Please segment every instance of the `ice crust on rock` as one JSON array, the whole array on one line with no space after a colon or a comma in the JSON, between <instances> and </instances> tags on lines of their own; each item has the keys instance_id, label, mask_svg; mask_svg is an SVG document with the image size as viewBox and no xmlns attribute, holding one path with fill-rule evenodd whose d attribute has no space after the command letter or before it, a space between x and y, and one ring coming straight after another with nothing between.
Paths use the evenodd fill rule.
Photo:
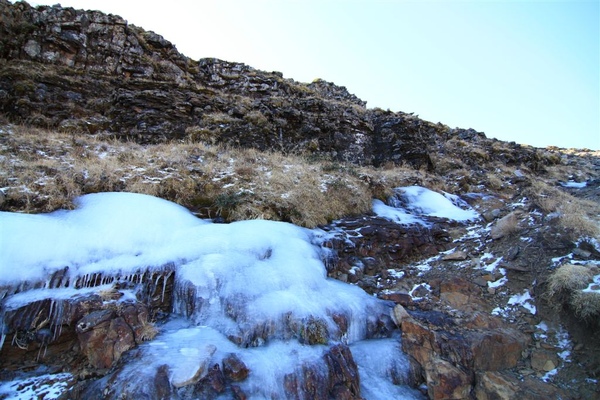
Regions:
<instances>
[{"instance_id":1,"label":"ice crust on rock","mask_svg":"<svg viewBox=\"0 0 600 400\"><path fill-rule=\"evenodd\" d=\"M408 186L395 188L395 195L390 198L387 205L380 200L373 200L373 210L376 215L395 221L401 224L416 224L428 226L427 217L435 217L464 222L476 220L480 215L465 202L457 196L446 193L442 194L420 186Z\"/></svg>"},{"instance_id":2,"label":"ice crust on rock","mask_svg":"<svg viewBox=\"0 0 600 400\"><path fill-rule=\"evenodd\" d=\"M8 293L2 301L0 313L46 298L56 303L106 287L100 284L113 282L106 277L140 283L142 274L168 270L175 274L173 311L186 319L188 326L165 326L155 340L141 346L139 362L128 364L120 373L120 379L130 380L132 385L156 373L157 367L168 365L171 385L179 386L201 378L204 373L198 365L210 366L220 362L226 354L237 353L251 371L251 377L241 384L241 388L259 397L282 396L281 374L292 372L305 362L325 367L323 353L334 343L357 344L371 338L375 326L381 316L390 316L389 304L365 293L361 288L327 278L325 263L329 250L321 247L320 231L301 228L288 223L257 220L218 224L198 219L186 209L173 203L146 195L126 193L103 193L83 196L76 200L77 209L40 215L0 212L0 287L20 286L24 289ZM56 271L64 271L65 277L57 287L49 282ZM43 283L41 288L29 291L23 282ZM365 352L357 351L357 362L366 357ZM389 385L382 382L376 384L373 376L365 381L377 385ZM105 280L96 282L96 273ZM362 363L364 371L371 368ZM340 317L346 321L340 326Z\"/></svg>"}]
</instances>

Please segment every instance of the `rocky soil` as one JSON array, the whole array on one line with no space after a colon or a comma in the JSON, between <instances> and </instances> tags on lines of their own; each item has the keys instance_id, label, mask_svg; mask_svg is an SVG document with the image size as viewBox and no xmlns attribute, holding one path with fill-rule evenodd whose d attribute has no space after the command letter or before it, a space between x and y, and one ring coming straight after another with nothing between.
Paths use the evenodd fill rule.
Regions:
<instances>
[{"instance_id":1,"label":"rocky soil","mask_svg":"<svg viewBox=\"0 0 600 400\"><path fill-rule=\"evenodd\" d=\"M0 0L0 111L3 121L60 130L82 135L133 140L141 144L185 140L305 154L313 157L379 167L402 164L434 174L480 213L481 219L465 224L429 217L430 227L401 225L371 214L340 219L318 228L324 232L322 245L334 251L328 263L328 276L355 285L395 306L389 319L382 318L373 331L384 336L401 332L403 347L411 358L411 384L432 399L467 399L471 398L588 399L600 398L600 327L598 318L582 321L572 310L546 295L549 275L564 263L584 264L598 275L600 248L596 238L576 234L560 223L560 215L543 207L532 191L537 180L571 196L600 205L600 153L553 148L541 149L486 138L483 133L424 121L411 114L372 109L342 87L319 80L309 84L298 83L275 72L259 71L243 64L212 59L190 60L157 33L133 26L117 16L56 6L35 8ZM89 296L57 305L47 300L36 301L24 308L2 313L7 335L0 352L0 380L8 380L41 368L48 373L71 372L69 398L117 397L126 392L102 392L98 387L122 373L143 341L152 339L172 309L173 273L167 270L161 274L129 277L106 293L92 290L106 280L99 275L79 284L90 289ZM210 398L226 393L235 398L246 398L237 385L249 372L234 357L193 384L186 395ZM343 345L326 355L330 373L319 390L334 398L359 398L355 366ZM159 370L150 384L158 397L178 396ZM137 297L123 307L114 307L107 301L135 288ZM28 288L0 288L0 300ZM48 330L48 318L60 314L59 330ZM287 385L297 394L299 378L290 376ZM60 288L64 276L57 272L49 284ZM303 394L315 393L315 387L305 387ZM305 340L319 342L318 327L316 336ZM566 185L567 180L586 185Z\"/></svg>"}]
</instances>

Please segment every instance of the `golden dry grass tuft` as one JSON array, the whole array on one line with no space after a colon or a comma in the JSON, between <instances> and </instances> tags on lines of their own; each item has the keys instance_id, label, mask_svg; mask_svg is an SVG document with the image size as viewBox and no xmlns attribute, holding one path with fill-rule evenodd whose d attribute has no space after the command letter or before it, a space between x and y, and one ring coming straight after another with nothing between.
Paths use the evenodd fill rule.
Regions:
<instances>
[{"instance_id":1,"label":"golden dry grass tuft","mask_svg":"<svg viewBox=\"0 0 600 400\"><path fill-rule=\"evenodd\" d=\"M559 309L567 304L575 313L580 318L584 320L591 320L600 316L600 293L592 291L584 291L592 281L594 277L598 272L587 266L567 264L560 267L551 274L548 280L546 298L552 302Z\"/></svg>"},{"instance_id":2,"label":"golden dry grass tuft","mask_svg":"<svg viewBox=\"0 0 600 400\"><path fill-rule=\"evenodd\" d=\"M495 240L505 237L513 235L519 232L521 229L519 225L519 212L511 212L497 221L491 229L490 232L490 237Z\"/></svg>"},{"instance_id":3,"label":"golden dry grass tuft","mask_svg":"<svg viewBox=\"0 0 600 400\"><path fill-rule=\"evenodd\" d=\"M552 186L540 180L533 180L531 186L527 192L528 196L536 207L546 213L557 213L560 225L570 233L573 239L581 237L586 237L600 238L600 205L592 201L577 198L555 186Z\"/></svg>"},{"instance_id":4,"label":"golden dry grass tuft","mask_svg":"<svg viewBox=\"0 0 600 400\"><path fill-rule=\"evenodd\" d=\"M573 295L570 301L570 303L574 310L577 315L581 318L587 321L597 321L598 317L600 317L600 293L596 292L577 291Z\"/></svg>"},{"instance_id":5,"label":"golden dry grass tuft","mask_svg":"<svg viewBox=\"0 0 600 400\"><path fill-rule=\"evenodd\" d=\"M581 265L565 264L555 270L550 276L548 280L547 296L551 298L561 297L566 295L570 295L574 291L583 289L587 287L593 277L593 273L588 267Z\"/></svg>"}]
</instances>

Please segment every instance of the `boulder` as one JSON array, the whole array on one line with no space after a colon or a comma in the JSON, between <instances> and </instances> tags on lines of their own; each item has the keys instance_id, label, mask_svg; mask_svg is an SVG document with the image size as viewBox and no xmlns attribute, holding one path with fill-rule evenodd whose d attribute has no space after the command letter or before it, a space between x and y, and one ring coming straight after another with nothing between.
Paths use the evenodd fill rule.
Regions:
<instances>
[{"instance_id":1,"label":"boulder","mask_svg":"<svg viewBox=\"0 0 600 400\"><path fill-rule=\"evenodd\" d=\"M553 353L551 350L541 349L534 349L531 354L531 367L538 371L548 372L556 368L559 364L559 358L555 350Z\"/></svg>"},{"instance_id":2,"label":"boulder","mask_svg":"<svg viewBox=\"0 0 600 400\"><path fill-rule=\"evenodd\" d=\"M122 317L118 317L113 310L99 310L89 314L77 322L76 329L82 352L86 355L91 366L95 368L103 369L110 368L120 357L123 352L135 346L134 334L131 328Z\"/></svg>"},{"instance_id":3,"label":"boulder","mask_svg":"<svg viewBox=\"0 0 600 400\"><path fill-rule=\"evenodd\" d=\"M526 349L531 340L530 337L515 329L509 328L499 328L496 329L472 332L465 335L470 344L473 359L472 363L474 370L482 370L497 371L515 367L522 356L522 352Z\"/></svg>"},{"instance_id":4,"label":"boulder","mask_svg":"<svg viewBox=\"0 0 600 400\"><path fill-rule=\"evenodd\" d=\"M520 380L506 372L487 371L478 373L476 378L477 382L474 389L475 398L482 400L501 400L524 399L538 400L555 399L571 399L580 398L577 394L571 393L539 380L530 377Z\"/></svg>"},{"instance_id":5,"label":"boulder","mask_svg":"<svg viewBox=\"0 0 600 400\"><path fill-rule=\"evenodd\" d=\"M472 382L469 374L447 361L437 358L433 358L425 367L426 380L428 393L429 398L435 400L456 399L454 400L465 399L470 399L471 386Z\"/></svg>"},{"instance_id":6,"label":"boulder","mask_svg":"<svg viewBox=\"0 0 600 400\"><path fill-rule=\"evenodd\" d=\"M224 358L222 363L223 365L223 372L226 378L232 381L237 382L245 380L247 378L249 371L245 364L241 361L237 355L233 353L231 353Z\"/></svg>"},{"instance_id":7,"label":"boulder","mask_svg":"<svg viewBox=\"0 0 600 400\"><path fill-rule=\"evenodd\" d=\"M75 327L81 351L87 358L91 366L101 369L110 368L117 362L123 353L139 344L146 336L151 327L148 323L148 309L140 303L125 303L116 311L110 308L98 310L91 312L77 322Z\"/></svg>"}]
</instances>

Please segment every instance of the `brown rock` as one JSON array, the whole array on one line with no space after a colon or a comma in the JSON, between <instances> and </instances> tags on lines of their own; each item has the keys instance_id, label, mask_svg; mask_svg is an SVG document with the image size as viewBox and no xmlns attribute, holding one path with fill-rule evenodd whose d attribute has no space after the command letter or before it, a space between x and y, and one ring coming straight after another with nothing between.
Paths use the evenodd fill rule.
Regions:
<instances>
[{"instance_id":1,"label":"brown rock","mask_svg":"<svg viewBox=\"0 0 600 400\"><path fill-rule=\"evenodd\" d=\"M360 397L360 387L358 369L356 364L348 347L341 344L333 346L324 356L324 359L328 367L328 382L329 392L331 393L336 386L341 385L346 387L353 396Z\"/></svg>"},{"instance_id":2,"label":"brown rock","mask_svg":"<svg viewBox=\"0 0 600 400\"><path fill-rule=\"evenodd\" d=\"M101 310L92 312L78 322L76 328L81 350L86 356L90 364L96 368L109 368L118 360L123 352L135 346L134 335L131 329L122 317L116 317L115 313L111 310Z\"/></svg>"},{"instance_id":3,"label":"brown rock","mask_svg":"<svg viewBox=\"0 0 600 400\"><path fill-rule=\"evenodd\" d=\"M223 359L223 372L226 377L231 380L235 382L243 381L247 378L249 371L245 364L242 362L236 354L231 353Z\"/></svg>"},{"instance_id":4,"label":"brown rock","mask_svg":"<svg viewBox=\"0 0 600 400\"><path fill-rule=\"evenodd\" d=\"M483 303L479 295L481 293L481 289L475 284L470 282L463 278L457 277L453 277L440 282L440 298L454 308L469 311L473 311L483 307Z\"/></svg>"},{"instance_id":5,"label":"brown rock","mask_svg":"<svg viewBox=\"0 0 600 400\"><path fill-rule=\"evenodd\" d=\"M219 364L214 364L208 371L205 377L203 378L194 385L193 393L195 398L210 399L214 398L223 393L226 389L226 385L225 378Z\"/></svg>"},{"instance_id":6,"label":"brown rock","mask_svg":"<svg viewBox=\"0 0 600 400\"><path fill-rule=\"evenodd\" d=\"M247 398L247 396L243 391L238 385L231 385L231 387L233 394L233 398L236 400L246 400Z\"/></svg>"},{"instance_id":7,"label":"brown rock","mask_svg":"<svg viewBox=\"0 0 600 400\"><path fill-rule=\"evenodd\" d=\"M502 321L496 317L495 317L483 312L474 312L464 321L462 323L462 327L469 329L493 329L498 328L502 325Z\"/></svg>"},{"instance_id":8,"label":"brown rock","mask_svg":"<svg viewBox=\"0 0 600 400\"><path fill-rule=\"evenodd\" d=\"M439 353L440 349L435 338L435 333L428 328L423 324L411 318L402 319L402 341L404 351L412 357L420 366L424 366L428 364L435 353Z\"/></svg>"},{"instance_id":9,"label":"brown rock","mask_svg":"<svg viewBox=\"0 0 600 400\"><path fill-rule=\"evenodd\" d=\"M407 306L412 304L413 302L412 298L409 293L401 292L395 292L393 293L382 293L378 294L378 297L385 300L389 300L394 302L395 303L403 306Z\"/></svg>"},{"instance_id":10,"label":"brown rock","mask_svg":"<svg viewBox=\"0 0 600 400\"><path fill-rule=\"evenodd\" d=\"M470 304L470 297L469 295L457 292L446 292L440 294L440 299L446 302L451 306L458 309L462 309L465 305Z\"/></svg>"},{"instance_id":11,"label":"brown rock","mask_svg":"<svg viewBox=\"0 0 600 400\"><path fill-rule=\"evenodd\" d=\"M515 367L523 352L529 343L531 338L518 331L510 328L500 328L489 331L473 332L466 335L471 345L473 357L473 367L477 370L487 370L496 371Z\"/></svg>"},{"instance_id":12,"label":"brown rock","mask_svg":"<svg viewBox=\"0 0 600 400\"><path fill-rule=\"evenodd\" d=\"M509 400L516 399L516 393L518 392L519 388L518 384L508 377L498 372L486 371L487 372L482 372L477 375L477 383L475 389L475 397L480 400Z\"/></svg>"},{"instance_id":13,"label":"brown rock","mask_svg":"<svg viewBox=\"0 0 600 400\"><path fill-rule=\"evenodd\" d=\"M522 381L504 372L498 372L486 371L477 374L477 383L474 391L475 397L479 400L504 400L521 399L536 400L559 399L568 399L579 398L561 389L557 388L552 385L530 377L526 377Z\"/></svg>"},{"instance_id":14,"label":"brown rock","mask_svg":"<svg viewBox=\"0 0 600 400\"><path fill-rule=\"evenodd\" d=\"M393 309L392 317L394 321L398 327L402 327L402 322L406 319L411 318L410 315L402 305L398 304Z\"/></svg>"},{"instance_id":15,"label":"brown rock","mask_svg":"<svg viewBox=\"0 0 600 400\"><path fill-rule=\"evenodd\" d=\"M425 367L426 381L428 389L428 394L430 399L438 400L447 399L469 399L472 381L468 374L450 363L444 360L437 358L433 358Z\"/></svg>"},{"instance_id":16,"label":"brown rock","mask_svg":"<svg viewBox=\"0 0 600 400\"><path fill-rule=\"evenodd\" d=\"M456 292L468 294L468 293L477 292L478 290L475 286L465 279L460 277L455 276L448 279L443 280L440 284L440 293L449 292Z\"/></svg>"},{"instance_id":17,"label":"brown rock","mask_svg":"<svg viewBox=\"0 0 600 400\"><path fill-rule=\"evenodd\" d=\"M442 258L443 261L462 261L467 260L468 256L464 251L458 250L448 254L444 255Z\"/></svg>"},{"instance_id":18,"label":"brown rock","mask_svg":"<svg viewBox=\"0 0 600 400\"><path fill-rule=\"evenodd\" d=\"M556 353L548 350L542 349L534 349L531 354L531 366L534 370L549 372L548 371L555 369L559 362L558 357Z\"/></svg>"}]
</instances>

